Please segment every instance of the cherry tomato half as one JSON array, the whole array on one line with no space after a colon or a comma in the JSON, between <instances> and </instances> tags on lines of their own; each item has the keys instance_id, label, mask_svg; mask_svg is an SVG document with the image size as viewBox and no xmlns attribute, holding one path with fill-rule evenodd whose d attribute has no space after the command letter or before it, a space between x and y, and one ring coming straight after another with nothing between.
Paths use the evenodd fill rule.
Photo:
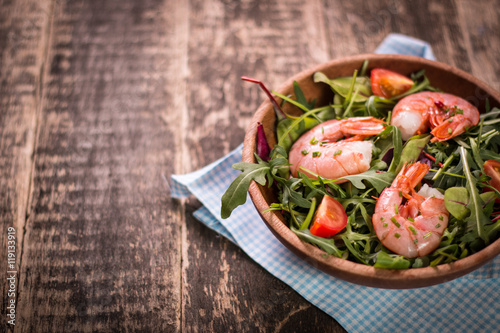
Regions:
<instances>
[{"instance_id":1,"label":"cherry tomato half","mask_svg":"<svg viewBox=\"0 0 500 333\"><path fill-rule=\"evenodd\" d=\"M332 197L325 195L317 209L312 226L310 230L311 233L316 236L325 238L333 236L346 227L348 218L344 209L340 203Z\"/></svg>"},{"instance_id":2,"label":"cherry tomato half","mask_svg":"<svg viewBox=\"0 0 500 333\"><path fill-rule=\"evenodd\" d=\"M500 191L500 162L495 160L487 160L483 165L484 170L485 174L492 178L489 182L488 182L491 186ZM500 200L498 199L495 201L499 202Z\"/></svg>"},{"instance_id":3,"label":"cherry tomato half","mask_svg":"<svg viewBox=\"0 0 500 333\"><path fill-rule=\"evenodd\" d=\"M386 98L390 98L401 94L409 90L413 85L413 81L409 78L405 76L395 72L388 70L380 68L376 68L371 71L371 87L374 94L378 96Z\"/></svg>"}]
</instances>

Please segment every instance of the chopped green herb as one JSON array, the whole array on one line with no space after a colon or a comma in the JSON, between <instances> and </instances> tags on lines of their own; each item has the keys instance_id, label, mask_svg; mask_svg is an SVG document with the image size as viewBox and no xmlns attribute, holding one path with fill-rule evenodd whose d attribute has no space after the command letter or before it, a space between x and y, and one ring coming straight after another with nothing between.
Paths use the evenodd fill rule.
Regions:
<instances>
[{"instance_id":1,"label":"chopped green herb","mask_svg":"<svg viewBox=\"0 0 500 333\"><path fill-rule=\"evenodd\" d=\"M396 227L400 228L401 226L399 222L397 221L395 217L392 217L391 220Z\"/></svg>"},{"instance_id":2,"label":"chopped green herb","mask_svg":"<svg viewBox=\"0 0 500 333\"><path fill-rule=\"evenodd\" d=\"M444 218L441 214L439 217L440 222L441 221L445 220L444 219Z\"/></svg>"},{"instance_id":3,"label":"chopped green herb","mask_svg":"<svg viewBox=\"0 0 500 333\"><path fill-rule=\"evenodd\" d=\"M439 223L435 225L435 228L440 228L441 226L441 224Z\"/></svg>"},{"instance_id":4,"label":"chopped green herb","mask_svg":"<svg viewBox=\"0 0 500 333\"><path fill-rule=\"evenodd\" d=\"M314 157L318 157L321 156L321 152L316 151L312 153L313 158Z\"/></svg>"},{"instance_id":5,"label":"chopped green herb","mask_svg":"<svg viewBox=\"0 0 500 333\"><path fill-rule=\"evenodd\" d=\"M395 205L395 214L398 215L399 213L398 205L396 203Z\"/></svg>"},{"instance_id":6,"label":"chopped green herb","mask_svg":"<svg viewBox=\"0 0 500 333\"><path fill-rule=\"evenodd\" d=\"M385 222L384 224L383 222L383 227L387 227L388 225L389 224Z\"/></svg>"},{"instance_id":7,"label":"chopped green herb","mask_svg":"<svg viewBox=\"0 0 500 333\"><path fill-rule=\"evenodd\" d=\"M301 151L302 155L307 155L308 153L308 151L307 150L303 150Z\"/></svg>"},{"instance_id":8,"label":"chopped green herb","mask_svg":"<svg viewBox=\"0 0 500 333\"><path fill-rule=\"evenodd\" d=\"M425 239L429 238L432 234L432 232L429 232L422 237Z\"/></svg>"},{"instance_id":9,"label":"chopped green herb","mask_svg":"<svg viewBox=\"0 0 500 333\"><path fill-rule=\"evenodd\" d=\"M450 128L448 128L448 133L451 134L453 133L453 130Z\"/></svg>"},{"instance_id":10,"label":"chopped green herb","mask_svg":"<svg viewBox=\"0 0 500 333\"><path fill-rule=\"evenodd\" d=\"M395 233L394 236L399 239L401 236L399 233Z\"/></svg>"},{"instance_id":11,"label":"chopped green herb","mask_svg":"<svg viewBox=\"0 0 500 333\"><path fill-rule=\"evenodd\" d=\"M318 143L319 141L314 137L310 140L310 144L314 145Z\"/></svg>"},{"instance_id":12,"label":"chopped green herb","mask_svg":"<svg viewBox=\"0 0 500 333\"><path fill-rule=\"evenodd\" d=\"M342 154L342 150L338 150L334 152L334 156L337 156Z\"/></svg>"},{"instance_id":13,"label":"chopped green herb","mask_svg":"<svg viewBox=\"0 0 500 333\"><path fill-rule=\"evenodd\" d=\"M411 217L408 217L408 220L412 222L416 221Z\"/></svg>"},{"instance_id":14,"label":"chopped green herb","mask_svg":"<svg viewBox=\"0 0 500 333\"><path fill-rule=\"evenodd\" d=\"M408 228L415 236L417 233L416 229L412 226L408 226Z\"/></svg>"}]
</instances>

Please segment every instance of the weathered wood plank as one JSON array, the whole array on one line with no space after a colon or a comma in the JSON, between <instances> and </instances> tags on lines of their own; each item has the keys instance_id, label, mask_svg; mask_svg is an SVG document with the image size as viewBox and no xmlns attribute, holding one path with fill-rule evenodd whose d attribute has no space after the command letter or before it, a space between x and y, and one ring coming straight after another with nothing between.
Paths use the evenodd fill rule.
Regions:
<instances>
[{"instance_id":1,"label":"weathered wood plank","mask_svg":"<svg viewBox=\"0 0 500 333\"><path fill-rule=\"evenodd\" d=\"M187 252L188 256L184 261L185 271L183 275L184 286L183 313L184 320L183 331L192 332L217 332L221 331L242 332L344 332L343 328L332 318L305 300L287 285L272 276L249 258L246 254L233 244L211 230L203 226L191 214L200 206L189 201L186 211L186 224L189 239L196 239L197 245L190 242Z\"/></svg>"},{"instance_id":2,"label":"weathered wood plank","mask_svg":"<svg viewBox=\"0 0 500 333\"><path fill-rule=\"evenodd\" d=\"M0 237L1 278L0 289L2 300L0 304L0 331L11 330L15 327L6 321L14 319L11 323L19 324L18 316L6 317L14 311L11 301L15 301L14 305L19 307L19 300L15 295L20 291L18 283L23 243L23 236L26 219L32 164L32 158L35 141L37 114L40 104L40 94L41 72L45 57L45 50L50 19L51 1L16 0L2 3L0 13L0 229L2 233ZM15 249L15 266L8 265L7 257L8 251ZM9 230L13 232L14 239L8 239ZM6 277L14 278L7 283ZM17 273L6 273L12 271Z\"/></svg>"},{"instance_id":3,"label":"weathered wood plank","mask_svg":"<svg viewBox=\"0 0 500 333\"><path fill-rule=\"evenodd\" d=\"M448 63L473 74L493 85L500 84L498 80L498 57L494 56L499 47L500 41L498 30L499 14L490 8L497 8L499 4L498 0L476 2L464 1L396 1L386 0L369 2L359 1L327 1L325 5L325 15L328 26L327 30L333 32L329 37L331 52L335 57L372 52L387 34L396 32L422 39L430 43L438 60Z\"/></svg>"},{"instance_id":4,"label":"weathered wood plank","mask_svg":"<svg viewBox=\"0 0 500 333\"><path fill-rule=\"evenodd\" d=\"M496 0L476 2L466 1L460 0L457 4L458 19L461 29L464 33L464 40L466 47L468 56L471 60L471 73L496 89L500 91L500 59L497 54L500 54L500 13L497 8L500 8L500 0ZM476 98L483 98L479 94Z\"/></svg>"},{"instance_id":5,"label":"weathered wood plank","mask_svg":"<svg viewBox=\"0 0 500 333\"><path fill-rule=\"evenodd\" d=\"M1 2L0 23L0 222L3 234L0 238L0 257L5 258L8 226L16 227L19 288L16 331L264 331L339 332L344 330L333 320L250 260L240 249L196 221L191 214L199 205L193 200L180 203L170 200L164 182L171 174L193 171L224 155L242 141L244 130L257 107L266 97L255 85L239 81L243 74L261 79L271 88L276 88L285 78L315 64L337 57L372 51L389 32L399 32L430 41L438 59L467 70L500 90L499 33L499 0L480 1L335 1L182 1L162 0L132 1L48 1L13 0ZM6 313L8 284L0 284L3 300L0 311Z\"/></svg>"},{"instance_id":6,"label":"weathered wood plank","mask_svg":"<svg viewBox=\"0 0 500 333\"><path fill-rule=\"evenodd\" d=\"M398 32L422 39L430 43L438 60L449 63L482 78L484 77L486 82L498 82L498 59L494 55L499 46L500 38L498 27L498 11L490 10L499 6L498 0L476 2L452 0L448 1L408 1L400 2L392 1L370 2L367 7L361 6L361 2L350 2L354 8L367 8L367 12L359 14L362 18L356 20L360 26L356 32L364 32L356 37L363 40L364 47L354 51L369 52L390 32ZM353 37L355 32L351 32Z\"/></svg>"},{"instance_id":7,"label":"weathered wood plank","mask_svg":"<svg viewBox=\"0 0 500 333\"><path fill-rule=\"evenodd\" d=\"M31 212L26 228L26 239L20 285L22 289L19 311L19 332L106 331L178 331L180 320L180 213L169 200L164 181L172 173L175 152L179 150L177 112L172 105L174 89L169 89L182 80L177 70L182 55L177 47L177 35L187 17L178 14L177 1L126 1L58 1L55 6L46 82L43 87L44 101L35 158Z\"/></svg>"},{"instance_id":8,"label":"weathered wood plank","mask_svg":"<svg viewBox=\"0 0 500 333\"><path fill-rule=\"evenodd\" d=\"M391 28L397 16L401 14L401 3L394 1L351 1L331 0L325 2L325 8L323 13L325 17L326 29L329 33L328 36L329 48L332 58L340 58L363 53L372 53L378 45L387 34L392 31Z\"/></svg>"},{"instance_id":9,"label":"weathered wood plank","mask_svg":"<svg viewBox=\"0 0 500 333\"><path fill-rule=\"evenodd\" d=\"M261 79L271 88L276 88L285 78L315 64L326 61L329 57L326 47L326 35L321 2L281 1L270 2L262 1L227 2L223 1L191 1L190 6L190 18L188 104L189 120L185 137L191 170L195 170L222 156L242 142L245 128L257 107L266 97L257 86L240 81L240 76L245 75ZM183 261L183 331L220 332L224 331L241 332L278 331L292 328L307 332L325 331L329 332L344 331L333 319L317 309L280 281L261 268L230 242L200 224L191 215L195 206L188 202L186 214L186 241L183 245L186 254Z\"/></svg>"},{"instance_id":10,"label":"weathered wood plank","mask_svg":"<svg viewBox=\"0 0 500 333\"><path fill-rule=\"evenodd\" d=\"M499 6L499 0L478 2L462 1L406 1L398 2L389 0L368 2L360 1L342 2L344 1L326 1L325 19L328 29L333 32L329 37L330 51L335 57L372 52L387 34L395 32L404 34L425 40L431 44L438 61L446 62L473 74L496 87L500 86L498 57L495 56L500 46L499 23L499 13L491 9Z\"/></svg>"}]
</instances>

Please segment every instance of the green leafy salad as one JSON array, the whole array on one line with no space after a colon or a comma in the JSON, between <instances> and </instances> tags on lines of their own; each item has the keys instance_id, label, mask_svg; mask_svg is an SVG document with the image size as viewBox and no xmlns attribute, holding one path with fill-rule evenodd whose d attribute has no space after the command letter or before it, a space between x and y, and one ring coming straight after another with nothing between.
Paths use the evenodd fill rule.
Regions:
<instances>
[{"instance_id":1,"label":"green leafy salad","mask_svg":"<svg viewBox=\"0 0 500 333\"><path fill-rule=\"evenodd\" d=\"M258 129L256 163L237 163L232 167L243 172L232 183L222 198L221 216L226 219L236 207L245 203L250 181L275 189L277 200L267 211L279 211L286 219L289 227L299 238L320 248L329 255L380 268L401 269L434 266L455 261L481 250L500 237L500 108L491 108L488 99L475 124L459 125L470 117L460 105L447 105L439 100L433 101L426 112L431 112L429 129L422 131L422 127L407 138L407 129L394 125L397 105L406 97L416 94L423 96L442 93L439 89L432 87L423 70L408 77L385 69L368 69L367 61L350 77L330 78L320 72L314 74L314 83L332 88L333 98L327 106L315 106L317 96L305 96L299 85L294 81L294 96L286 96L276 92L270 93L260 81L247 78L242 79L260 84L272 101L277 116L275 145L270 148L261 123ZM377 203L385 189L391 187L400 173L409 165L417 163L426 164L426 172L409 193L415 193L424 187L433 188L432 197L438 197L447 209L447 227L439 231L435 247L426 255L407 256L389 249L388 242L379 240L374 225ZM357 160L347 155L347 143L356 141L362 144L370 143L366 171L356 172L347 171L341 177L329 178L304 164L297 168L291 161L298 148L304 159L319 169L326 158L335 159ZM317 149L295 147L300 138L312 129L333 119L346 124L364 118L369 119L377 126L383 126L377 134L361 135L340 133L333 143L319 140L317 135L306 142L309 146ZM424 241L432 232L426 233L418 239L411 238L416 232L411 225L415 219L408 216L410 240L415 243ZM300 112L293 115L282 112L286 103ZM400 227L395 218L388 218L382 226L394 227L391 222ZM458 126L459 130L444 127L448 123ZM396 204L394 216L403 215ZM439 221L429 228L441 229ZM411 205L407 194L403 201ZM440 124L440 129L430 130ZM399 239L400 232L394 235ZM344 125L342 131L348 131ZM276 102L275 95L281 102Z\"/></svg>"}]
</instances>

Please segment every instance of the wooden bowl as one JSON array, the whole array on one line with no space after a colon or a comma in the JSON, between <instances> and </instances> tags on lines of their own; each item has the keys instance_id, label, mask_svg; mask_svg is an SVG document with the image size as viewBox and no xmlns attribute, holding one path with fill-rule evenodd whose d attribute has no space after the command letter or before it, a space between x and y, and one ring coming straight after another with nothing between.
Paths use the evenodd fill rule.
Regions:
<instances>
[{"instance_id":1,"label":"wooden bowl","mask_svg":"<svg viewBox=\"0 0 500 333\"><path fill-rule=\"evenodd\" d=\"M419 288L443 283L467 274L488 262L500 253L500 238L479 252L452 263L439 265L435 267L416 268L400 270L390 269L381 269L326 255L324 251L298 238L289 228L282 214L276 211L263 213L274 202L278 202L273 190L252 182L249 189L252 200L262 218L274 235L291 251L314 266L331 275L349 282L372 287L396 289ZM305 71L291 78L276 91L285 95L293 94L293 82L297 81L307 98L318 97L318 105L325 105L332 100L332 92L327 85L314 83L312 77L315 72L321 71L331 78L352 75L354 70L360 68L364 60L369 60L369 69L379 67L395 71L405 75L425 69L425 73L433 86L466 99L484 111L485 100L489 97L490 105L500 107L500 94L486 84L469 74L446 64L411 56L366 54L332 61ZM266 101L258 108L246 133L243 150L243 162L255 162L254 155L256 148L257 124L262 122L269 142L274 138L275 114L270 102ZM293 112L291 109L284 112Z\"/></svg>"}]
</instances>

